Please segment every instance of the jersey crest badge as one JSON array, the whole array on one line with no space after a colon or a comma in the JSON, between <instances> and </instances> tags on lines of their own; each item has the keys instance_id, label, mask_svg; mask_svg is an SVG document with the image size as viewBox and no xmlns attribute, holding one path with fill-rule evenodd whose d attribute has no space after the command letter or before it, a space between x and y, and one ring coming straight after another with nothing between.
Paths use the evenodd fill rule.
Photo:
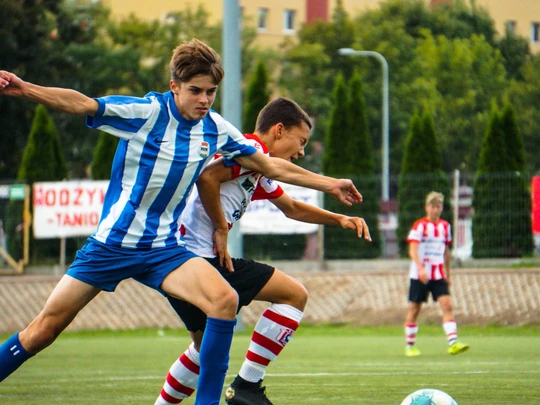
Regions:
<instances>
[{"instance_id":1,"label":"jersey crest badge","mask_svg":"<svg viewBox=\"0 0 540 405\"><path fill-rule=\"evenodd\" d=\"M207 158L209 154L209 143L205 141L202 141L200 147L199 155L203 158Z\"/></svg>"}]
</instances>

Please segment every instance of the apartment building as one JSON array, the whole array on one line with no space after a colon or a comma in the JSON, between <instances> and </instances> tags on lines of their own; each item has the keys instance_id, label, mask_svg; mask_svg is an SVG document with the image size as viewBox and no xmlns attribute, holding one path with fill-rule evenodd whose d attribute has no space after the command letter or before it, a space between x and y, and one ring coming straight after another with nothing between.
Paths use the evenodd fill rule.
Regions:
<instances>
[{"instance_id":1,"label":"apartment building","mask_svg":"<svg viewBox=\"0 0 540 405\"><path fill-rule=\"evenodd\" d=\"M294 37L303 24L319 19L327 21L331 18L332 11L335 7L337 0L239 0L242 15L256 25L258 33L257 42L262 45L269 46L277 46L287 37ZM497 30L502 36L507 28L529 40L531 52L540 52L540 0L475 0L477 6L486 8L494 19ZM210 12L210 22L222 20L224 0L154 0L149 2L133 0L101 0L111 8L113 16L121 18L133 13L139 17L154 19L163 19L170 12L190 7L194 9L201 4ZM343 0L344 7L352 16L360 12L378 7L382 0ZM437 3L450 2L454 0L425 0L428 4L433 5Z\"/></svg>"}]
</instances>

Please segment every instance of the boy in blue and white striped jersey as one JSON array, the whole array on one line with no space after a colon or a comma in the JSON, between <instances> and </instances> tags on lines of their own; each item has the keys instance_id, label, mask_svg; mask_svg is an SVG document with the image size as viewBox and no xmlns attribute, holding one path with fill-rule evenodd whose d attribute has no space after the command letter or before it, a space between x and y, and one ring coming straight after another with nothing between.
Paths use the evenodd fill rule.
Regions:
<instances>
[{"instance_id":1,"label":"boy in blue and white striped jersey","mask_svg":"<svg viewBox=\"0 0 540 405\"><path fill-rule=\"evenodd\" d=\"M0 348L0 382L8 377L25 361L51 344L85 306L101 291L113 291L122 280L132 278L160 292L192 303L208 315L208 321L200 352L201 366L196 405L218 405L227 368L238 300L238 295L211 265L186 249L178 227L178 221L190 192L200 173L216 153L222 153L225 159L236 159L246 168L258 171L267 177L328 192L347 205L360 202L362 197L349 179L334 179L309 172L281 159L271 159L247 144L241 133L211 108L224 73L219 55L211 48L197 39L177 46L170 63L170 91L164 94L152 92L142 98L115 96L92 99L74 90L39 86L22 80L12 73L0 70L0 95L21 97L70 114L87 116L87 125L121 138L114 160L111 178L97 230L77 254L75 260L55 288L41 312L24 330L8 339Z\"/></svg>"}]
</instances>

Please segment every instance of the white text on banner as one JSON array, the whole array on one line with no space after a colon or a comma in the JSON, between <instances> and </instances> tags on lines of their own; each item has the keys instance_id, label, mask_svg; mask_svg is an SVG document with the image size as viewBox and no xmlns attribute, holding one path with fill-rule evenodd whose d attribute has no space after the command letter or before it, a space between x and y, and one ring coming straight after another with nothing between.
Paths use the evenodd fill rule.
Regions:
<instances>
[{"instance_id":1,"label":"white text on banner","mask_svg":"<svg viewBox=\"0 0 540 405\"><path fill-rule=\"evenodd\" d=\"M34 209L33 222L33 231L35 239L58 238L81 236L90 236L96 230L101 213L105 194L109 181L88 181L41 182L33 185L33 205Z\"/></svg>"}]
</instances>

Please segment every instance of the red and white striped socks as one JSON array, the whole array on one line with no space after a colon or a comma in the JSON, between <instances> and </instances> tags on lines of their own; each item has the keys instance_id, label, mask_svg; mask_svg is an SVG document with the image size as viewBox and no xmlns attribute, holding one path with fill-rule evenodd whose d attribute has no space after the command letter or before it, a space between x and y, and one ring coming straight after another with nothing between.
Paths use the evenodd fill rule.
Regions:
<instances>
[{"instance_id":1,"label":"red and white striped socks","mask_svg":"<svg viewBox=\"0 0 540 405\"><path fill-rule=\"evenodd\" d=\"M281 304L272 304L262 315L255 327L245 361L240 369L239 376L245 380L251 382L258 382L263 379L268 365L271 361L275 360L296 331L303 316L303 312L289 305Z\"/></svg>"},{"instance_id":2,"label":"red and white striped socks","mask_svg":"<svg viewBox=\"0 0 540 405\"><path fill-rule=\"evenodd\" d=\"M196 389L200 370L199 353L195 348L193 342L188 348L171 367L167 376L166 381L157 400L154 405L164 405L179 404L186 398L192 395Z\"/></svg>"},{"instance_id":3,"label":"red and white striped socks","mask_svg":"<svg viewBox=\"0 0 540 405\"><path fill-rule=\"evenodd\" d=\"M289 341L296 330L303 316L303 312L289 305L281 304L272 304L262 315L255 327L246 357L239 374L245 381L258 382L264 378L267 366L277 357ZM175 405L180 403L186 398L192 395L197 387L200 367L199 354L192 343L189 347L171 367L160 394L154 405Z\"/></svg>"},{"instance_id":4,"label":"red and white striped socks","mask_svg":"<svg viewBox=\"0 0 540 405\"><path fill-rule=\"evenodd\" d=\"M418 332L418 324L414 323L415 324L406 324L405 327L405 331L406 341L407 347L411 347L415 345L416 341L416 337Z\"/></svg>"},{"instance_id":5,"label":"red and white striped socks","mask_svg":"<svg viewBox=\"0 0 540 405\"><path fill-rule=\"evenodd\" d=\"M457 326L456 321L452 320L443 323L443 327L445 331L447 338L448 342L450 346L456 342L457 342L458 338L457 331Z\"/></svg>"}]
</instances>

